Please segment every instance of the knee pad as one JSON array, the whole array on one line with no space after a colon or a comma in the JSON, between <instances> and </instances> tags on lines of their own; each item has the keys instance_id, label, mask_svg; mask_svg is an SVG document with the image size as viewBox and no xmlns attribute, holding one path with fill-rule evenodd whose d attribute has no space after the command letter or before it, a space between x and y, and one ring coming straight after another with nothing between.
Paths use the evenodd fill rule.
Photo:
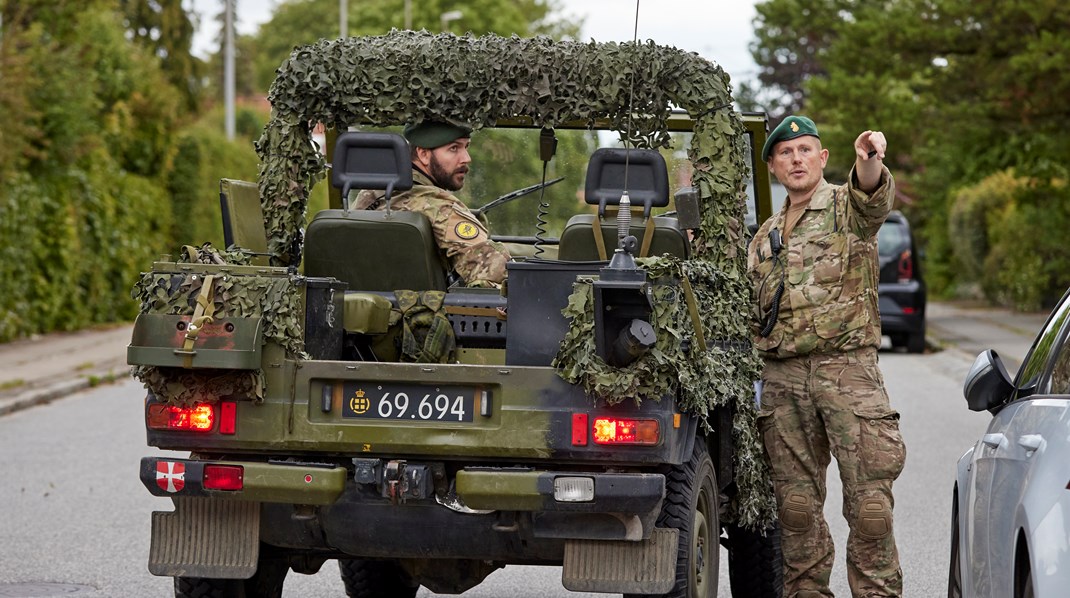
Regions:
<instances>
[{"instance_id":1,"label":"knee pad","mask_svg":"<svg viewBox=\"0 0 1070 598\"><path fill-rule=\"evenodd\" d=\"M797 493L789 493L784 498L784 503L780 506L779 519L783 529L795 532L806 532L813 526L813 505L811 497Z\"/></svg>"},{"instance_id":2,"label":"knee pad","mask_svg":"<svg viewBox=\"0 0 1070 598\"><path fill-rule=\"evenodd\" d=\"M892 534L892 514L890 506L883 500L876 498L868 498L863 500L858 509L855 530L863 538L869 540L881 540Z\"/></svg>"}]
</instances>

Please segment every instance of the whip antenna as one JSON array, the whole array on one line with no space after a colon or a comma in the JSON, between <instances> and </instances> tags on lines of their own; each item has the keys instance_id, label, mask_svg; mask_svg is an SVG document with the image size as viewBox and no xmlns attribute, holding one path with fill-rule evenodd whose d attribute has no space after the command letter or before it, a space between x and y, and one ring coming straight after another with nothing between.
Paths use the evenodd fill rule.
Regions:
<instances>
[{"instance_id":1,"label":"whip antenna","mask_svg":"<svg viewBox=\"0 0 1070 598\"><path fill-rule=\"evenodd\" d=\"M637 64L634 58L630 75L628 104L627 109L626 132L624 142L626 152L625 159L623 192L619 202L617 219L618 237L618 251L629 251L627 239L629 235L631 223L631 204L628 189L630 159L629 140L632 134L632 120L633 112L635 71ZM640 0L636 0L636 4L633 34L633 51L637 51L638 46L637 41L638 21Z\"/></svg>"}]
</instances>

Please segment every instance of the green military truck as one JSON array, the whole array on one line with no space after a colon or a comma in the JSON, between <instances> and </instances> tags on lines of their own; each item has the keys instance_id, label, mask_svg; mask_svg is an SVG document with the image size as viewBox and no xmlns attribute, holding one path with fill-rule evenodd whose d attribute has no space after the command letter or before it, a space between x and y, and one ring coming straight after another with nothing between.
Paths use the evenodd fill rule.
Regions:
<instances>
[{"instance_id":1,"label":"green military truck","mask_svg":"<svg viewBox=\"0 0 1070 598\"><path fill-rule=\"evenodd\" d=\"M149 570L175 579L176 596L280 596L288 571L311 574L335 559L349 596L413 597L421 585L436 593L461 594L500 567L516 564L561 566L563 586L574 591L697 598L717 596L720 546L727 546L733 596L779 596L782 572L771 491L754 426L753 383L761 366L749 342L744 221L770 213L769 180L753 159L767 132L764 116L733 112L727 77L718 66L690 53L662 46L393 32L387 36L336 40L294 49L270 91L273 113L256 148L262 160L258 184L223 180L221 198L228 248L186 247L179 258L155 263L134 288L141 305L128 359L149 391L144 405L148 445L189 456L152 456L142 459L140 477L151 494L172 499L174 510L153 513ZM503 289L464 288L452 282L425 216L397 210L363 211L347 206L356 189L380 193L386 201L412 184L408 145L392 126L425 119L465 123L490 140L491 131L530 138L531 154L553 173L556 135L581 134L592 147L606 141L596 130L613 131L625 144L584 151L585 179L556 187L576 212L557 237L547 236L541 216L533 236L513 236L514 257ZM310 188L327 173L336 191L330 208L307 217ZM330 165L312 140L316 122L332 129ZM475 164L491 180L508 165ZM669 174L665 157L681 166Z\"/></svg>"}]
</instances>

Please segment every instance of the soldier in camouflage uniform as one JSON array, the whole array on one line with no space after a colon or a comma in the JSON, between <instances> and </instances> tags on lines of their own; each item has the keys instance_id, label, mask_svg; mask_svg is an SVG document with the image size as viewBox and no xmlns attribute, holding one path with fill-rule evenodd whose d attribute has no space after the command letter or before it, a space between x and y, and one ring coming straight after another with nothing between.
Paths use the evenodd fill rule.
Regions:
<instances>
[{"instance_id":1,"label":"soldier in camouflage uniform","mask_svg":"<svg viewBox=\"0 0 1070 598\"><path fill-rule=\"evenodd\" d=\"M499 243L491 241L486 226L451 192L462 189L471 159L468 151L471 129L439 122L425 122L404 127L404 135L411 145L414 187L410 190L393 195L389 208L418 212L427 216L431 223L439 249L452 270L469 286L500 286L506 276L506 264L510 258L508 251ZM363 192L357 198L356 209L385 209L386 205L381 195Z\"/></svg>"},{"instance_id":2,"label":"soldier in camouflage uniform","mask_svg":"<svg viewBox=\"0 0 1070 598\"><path fill-rule=\"evenodd\" d=\"M905 448L899 432L898 413L891 408L876 358L881 339L877 291L878 273L877 232L892 206L895 182L883 162L887 142L880 131L864 131L855 141L856 162L846 185L833 186L822 178L829 151L822 148L815 124L806 117L790 116L771 133L762 154L772 172L788 191L786 206L762 225L749 246L748 271L754 288L755 342L764 359L759 425L772 470L782 532L786 598L832 597L829 582L835 550L823 514L830 454L836 457L843 485L844 515L850 526L847 548L848 581L854 597L902 596L902 575L892 529L892 485L904 466Z\"/></svg>"}]
</instances>

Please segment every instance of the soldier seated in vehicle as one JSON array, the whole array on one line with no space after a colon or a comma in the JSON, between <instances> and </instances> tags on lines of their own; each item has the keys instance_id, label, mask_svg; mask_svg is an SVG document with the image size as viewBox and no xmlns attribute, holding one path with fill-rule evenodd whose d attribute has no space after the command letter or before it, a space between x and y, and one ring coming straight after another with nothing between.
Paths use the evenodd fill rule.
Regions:
<instances>
[{"instance_id":1,"label":"soldier seated in vehicle","mask_svg":"<svg viewBox=\"0 0 1070 598\"><path fill-rule=\"evenodd\" d=\"M471 142L471 129L442 122L426 121L405 126L403 134L410 144L414 184L412 189L394 195L389 204L389 208L423 213L430 220L440 252L444 255L451 271L469 287L499 287L506 277L506 264L510 258L508 250L501 244L491 240L488 229L453 192L461 190L471 161L468 149ZM385 199L380 193L361 192L357 200L356 209L387 209Z\"/></svg>"}]
</instances>

